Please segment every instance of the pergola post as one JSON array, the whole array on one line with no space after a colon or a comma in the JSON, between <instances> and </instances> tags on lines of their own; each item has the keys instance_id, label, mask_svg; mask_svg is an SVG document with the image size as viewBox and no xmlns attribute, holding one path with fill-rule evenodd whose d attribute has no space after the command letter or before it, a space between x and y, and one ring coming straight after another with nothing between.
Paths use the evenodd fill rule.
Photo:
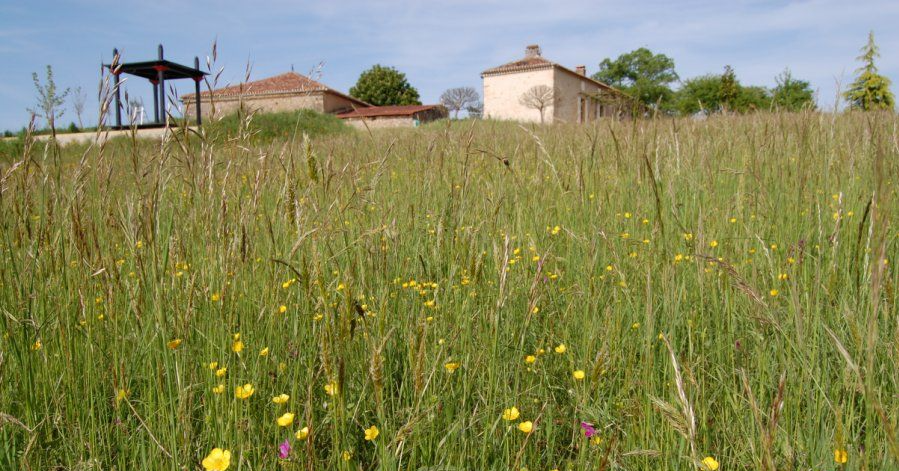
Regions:
<instances>
[{"instance_id":1,"label":"pergola post","mask_svg":"<svg viewBox=\"0 0 899 471\"><path fill-rule=\"evenodd\" d=\"M111 70L114 76L116 120L116 126L121 128L121 103L119 85L120 87L120 82L119 75L120 71L116 70L120 63L119 54L117 48L113 48L113 58Z\"/></svg>"},{"instance_id":2,"label":"pergola post","mask_svg":"<svg viewBox=\"0 0 899 471\"><path fill-rule=\"evenodd\" d=\"M195 84L195 96L196 98L195 103L196 121L198 127L202 124L201 115L201 107L200 86L200 82L202 79L202 75L197 74L194 78ZM194 67L198 73L200 71L199 59L195 56L194 63Z\"/></svg>"},{"instance_id":3,"label":"pergola post","mask_svg":"<svg viewBox=\"0 0 899 471\"><path fill-rule=\"evenodd\" d=\"M153 86L153 93L154 115L154 122L158 123L160 121L159 116L159 102L158 97L159 93L158 86L158 79L152 79L151 82Z\"/></svg>"},{"instance_id":4,"label":"pergola post","mask_svg":"<svg viewBox=\"0 0 899 471\"><path fill-rule=\"evenodd\" d=\"M165 80L164 75L164 70L160 67L157 73L158 74L160 102L160 106L159 110L161 122L163 124L167 124L166 109ZM160 62L164 60L163 46L159 43L158 50L158 59Z\"/></svg>"}]
</instances>

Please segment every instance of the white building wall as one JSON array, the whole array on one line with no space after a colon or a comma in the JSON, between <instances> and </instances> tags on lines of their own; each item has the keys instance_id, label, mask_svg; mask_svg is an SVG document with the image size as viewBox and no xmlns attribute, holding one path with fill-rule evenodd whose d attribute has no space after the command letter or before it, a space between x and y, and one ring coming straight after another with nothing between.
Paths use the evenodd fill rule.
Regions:
<instances>
[{"instance_id":1,"label":"white building wall","mask_svg":"<svg viewBox=\"0 0 899 471\"><path fill-rule=\"evenodd\" d=\"M537 110L521 105L519 99L530 88L537 85L545 85L553 88L555 74L552 68L541 70L520 72L485 76L483 80L484 117L492 119L513 120L527 122L540 122L540 115ZM554 113L553 107L549 107L544 112L546 122L552 122Z\"/></svg>"}]
</instances>

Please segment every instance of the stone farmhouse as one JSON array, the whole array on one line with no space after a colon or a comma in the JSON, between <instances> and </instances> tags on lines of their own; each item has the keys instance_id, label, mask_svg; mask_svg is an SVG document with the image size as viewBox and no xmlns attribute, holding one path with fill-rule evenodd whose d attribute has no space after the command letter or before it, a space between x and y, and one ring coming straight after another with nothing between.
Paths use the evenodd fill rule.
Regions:
<instances>
[{"instance_id":1,"label":"stone farmhouse","mask_svg":"<svg viewBox=\"0 0 899 471\"><path fill-rule=\"evenodd\" d=\"M201 110L204 118L212 115L213 103L215 110L215 116L219 117L236 112L241 104L246 108L263 112L276 112L309 109L322 113L337 114L372 106L367 103L337 91L327 86L295 72L289 72L259 80L247 82L211 91L201 91ZM180 97L184 107L184 117L195 117L196 94L188 94Z\"/></svg>"},{"instance_id":2,"label":"stone farmhouse","mask_svg":"<svg viewBox=\"0 0 899 471\"><path fill-rule=\"evenodd\" d=\"M349 124L358 128L384 128L407 127L416 127L422 123L449 117L448 112L442 105L407 105L403 106L383 106L360 108L336 115Z\"/></svg>"},{"instance_id":3,"label":"stone farmhouse","mask_svg":"<svg viewBox=\"0 0 899 471\"><path fill-rule=\"evenodd\" d=\"M481 75L483 80L484 118L512 120L528 122L555 122L588 123L606 116L627 116L633 112L635 102L626 94L604 83L594 80L587 75L585 66L578 66L573 70L544 58L538 45L529 45L526 49L524 58L485 70Z\"/></svg>"}]
</instances>

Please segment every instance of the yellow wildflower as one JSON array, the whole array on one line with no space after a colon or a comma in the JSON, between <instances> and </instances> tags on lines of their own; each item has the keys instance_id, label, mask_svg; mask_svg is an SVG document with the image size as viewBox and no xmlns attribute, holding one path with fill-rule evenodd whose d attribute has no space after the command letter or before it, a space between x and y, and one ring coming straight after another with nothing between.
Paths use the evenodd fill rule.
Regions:
<instances>
[{"instance_id":1,"label":"yellow wildflower","mask_svg":"<svg viewBox=\"0 0 899 471\"><path fill-rule=\"evenodd\" d=\"M42 347L42 343L40 339L38 339L32 344L31 349L32 351L36 351L41 349Z\"/></svg>"},{"instance_id":2,"label":"yellow wildflower","mask_svg":"<svg viewBox=\"0 0 899 471\"><path fill-rule=\"evenodd\" d=\"M771 289L768 294L772 297L777 297L779 294L779 290L775 289Z\"/></svg>"},{"instance_id":3,"label":"yellow wildflower","mask_svg":"<svg viewBox=\"0 0 899 471\"><path fill-rule=\"evenodd\" d=\"M248 383L241 386L237 386L235 390L235 397L242 399L246 399L253 395L255 391L253 386Z\"/></svg>"},{"instance_id":4,"label":"yellow wildflower","mask_svg":"<svg viewBox=\"0 0 899 471\"><path fill-rule=\"evenodd\" d=\"M554 350L557 354L564 354L567 350L567 348L565 344L563 343L555 347Z\"/></svg>"},{"instance_id":5,"label":"yellow wildflower","mask_svg":"<svg viewBox=\"0 0 899 471\"><path fill-rule=\"evenodd\" d=\"M286 305L282 305L278 308L278 312L282 314L286 312L287 311L287 307Z\"/></svg>"},{"instance_id":6,"label":"yellow wildflower","mask_svg":"<svg viewBox=\"0 0 899 471\"><path fill-rule=\"evenodd\" d=\"M452 373L462 365L458 362L448 362L444 365L447 372Z\"/></svg>"},{"instance_id":7,"label":"yellow wildflower","mask_svg":"<svg viewBox=\"0 0 899 471\"><path fill-rule=\"evenodd\" d=\"M306 426L298 430L295 434L295 438L298 440L304 440L308 438L309 432L309 428L310 427Z\"/></svg>"},{"instance_id":8,"label":"yellow wildflower","mask_svg":"<svg viewBox=\"0 0 899 471\"><path fill-rule=\"evenodd\" d=\"M848 452L844 449L834 449L834 461L839 464L845 464L848 460Z\"/></svg>"},{"instance_id":9,"label":"yellow wildflower","mask_svg":"<svg viewBox=\"0 0 899 471\"><path fill-rule=\"evenodd\" d=\"M504 409L502 416L503 419L507 421L511 421L515 420L519 417L520 413L516 406L510 408Z\"/></svg>"},{"instance_id":10,"label":"yellow wildflower","mask_svg":"<svg viewBox=\"0 0 899 471\"><path fill-rule=\"evenodd\" d=\"M281 394L272 398L272 402L276 404L284 404L289 401L289 395L285 394Z\"/></svg>"},{"instance_id":11,"label":"yellow wildflower","mask_svg":"<svg viewBox=\"0 0 899 471\"><path fill-rule=\"evenodd\" d=\"M526 434L528 434L532 432L533 428L533 423L530 421L523 421L525 422L520 422L517 427L520 431Z\"/></svg>"},{"instance_id":12,"label":"yellow wildflower","mask_svg":"<svg viewBox=\"0 0 899 471\"><path fill-rule=\"evenodd\" d=\"M536 359L537 358L533 355L527 355L525 358L525 362L529 364L531 364L535 363Z\"/></svg>"},{"instance_id":13,"label":"yellow wildflower","mask_svg":"<svg viewBox=\"0 0 899 471\"><path fill-rule=\"evenodd\" d=\"M182 339L178 338L172 340L167 343L168 348L172 350L174 350L178 348L182 342Z\"/></svg>"},{"instance_id":14,"label":"yellow wildflower","mask_svg":"<svg viewBox=\"0 0 899 471\"><path fill-rule=\"evenodd\" d=\"M224 384L220 384L214 387L213 386L212 392L216 394L220 394L224 392L225 387Z\"/></svg>"},{"instance_id":15,"label":"yellow wildflower","mask_svg":"<svg viewBox=\"0 0 899 471\"><path fill-rule=\"evenodd\" d=\"M277 424L282 427L286 427L292 425L295 417L295 413L287 412L280 417L276 420Z\"/></svg>"},{"instance_id":16,"label":"yellow wildflower","mask_svg":"<svg viewBox=\"0 0 899 471\"><path fill-rule=\"evenodd\" d=\"M338 386L336 382L335 381L331 381L324 386L325 393L330 396L331 396L335 395L338 391Z\"/></svg>"},{"instance_id":17,"label":"yellow wildflower","mask_svg":"<svg viewBox=\"0 0 899 471\"><path fill-rule=\"evenodd\" d=\"M268 355L270 351L268 347L265 347L260 351L259 356L264 357L268 356Z\"/></svg>"},{"instance_id":18,"label":"yellow wildflower","mask_svg":"<svg viewBox=\"0 0 899 471\"><path fill-rule=\"evenodd\" d=\"M576 380L583 380L585 377L585 372L582 370L576 370L572 373L572 377Z\"/></svg>"},{"instance_id":19,"label":"yellow wildflower","mask_svg":"<svg viewBox=\"0 0 899 471\"><path fill-rule=\"evenodd\" d=\"M214 448L204 460L203 458L202 465L206 471L224 471L230 466L230 451L218 448Z\"/></svg>"},{"instance_id":20,"label":"yellow wildflower","mask_svg":"<svg viewBox=\"0 0 899 471\"><path fill-rule=\"evenodd\" d=\"M372 441L376 439L379 434L379 429L374 425L373 425L368 428L364 430L364 434L366 442L367 441Z\"/></svg>"},{"instance_id":21,"label":"yellow wildflower","mask_svg":"<svg viewBox=\"0 0 899 471\"><path fill-rule=\"evenodd\" d=\"M227 367L223 367L219 369L217 369L215 373L216 377L222 377L226 375L227 371Z\"/></svg>"},{"instance_id":22,"label":"yellow wildflower","mask_svg":"<svg viewBox=\"0 0 899 471\"><path fill-rule=\"evenodd\" d=\"M716 459L710 456L706 456L702 461L702 463L707 471L715 471L719 468L719 464Z\"/></svg>"}]
</instances>

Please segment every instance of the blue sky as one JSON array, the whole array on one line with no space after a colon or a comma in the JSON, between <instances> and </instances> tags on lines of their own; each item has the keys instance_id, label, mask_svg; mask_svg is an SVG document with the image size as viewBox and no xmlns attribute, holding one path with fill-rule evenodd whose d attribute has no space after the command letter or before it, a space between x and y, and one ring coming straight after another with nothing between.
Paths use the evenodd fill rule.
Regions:
<instances>
[{"instance_id":1,"label":"blue sky","mask_svg":"<svg viewBox=\"0 0 899 471\"><path fill-rule=\"evenodd\" d=\"M397 66L419 90L424 102L436 102L443 89L458 86L480 87L479 71L521 57L526 44L539 43L546 57L569 67L584 63L592 74L601 60L643 46L673 57L681 78L720 72L725 64L732 65L742 83L772 86L776 75L789 66L795 77L809 80L818 92L820 106L831 109L835 100L837 80L847 85L857 66L855 60L869 30L874 30L881 49L880 70L894 81L894 93L899 91L899 0L729 1L725 0L651 1L630 0L558 1L429 1L330 0L326 2L231 0L82 1L0 0L0 129L20 129L28 120L27 108L35 103L31 73L52 64L59 86L82 86L89 96L86 122L96 121L96 95L101 61L110 61L112 47L118 47L126 61L154 59L158 42L165 44L167 59L190 64L196 54L203 61L217 38L223 84L241 81L249 61L255 79L291 70L305 73L323 61L321 82L345 92L363 70L376 63ZM151 102L150 85L136 79L126 85L130 92ZM178 92L188 92L191 84L182 80ZM75 120L70 108L62 122Z\"/></svg>"}]
</instances>

